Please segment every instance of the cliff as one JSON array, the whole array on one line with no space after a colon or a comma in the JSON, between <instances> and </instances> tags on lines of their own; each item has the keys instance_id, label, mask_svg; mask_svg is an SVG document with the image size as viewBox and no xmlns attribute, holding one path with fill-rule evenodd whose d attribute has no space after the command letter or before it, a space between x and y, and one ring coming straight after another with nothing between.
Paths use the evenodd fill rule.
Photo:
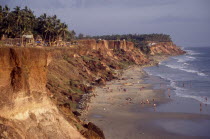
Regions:
<instances>
[{"instance_id":1,"label":"cliff","mask_svg":"<svg viewBox=\"0 0 210 139\"><path fill-rule=\"evenodd\" d=\"M0 138L29 138L33 139L44 138L82 138L97 139L104 138L103 132L91 123L85 123L78 118L78 109L86 109L85 104L80 100L88 101L88 97L83 96L89 96L93 90L95 85L103 85L107 81L114 79L117 75L115 71L130 66L128 65L136 64L143 65L149 63L150 61L147 56L138 49L134 47L133 43L124 41L110 41L102 40L98 41L94 40L79 40L76 45L70 48L17 48L13 47L9 48L0 48L0 132ZM180 54L184 52L175 46L176 45L170 46L164 43L164 46L159 45L151 47L151 55L164 54L171 55Z\"/></svg>"},{"instance_id":2,"label":"cliff","mask_svg":"<svg viewBox=\"0 0 210 139\"><path fill-rule=\"evenodd\" d=\"M81 134L69 123L59 111L55 104L49 99L49 92L46 87L47 79L47 67L49 63L48 55L46 51L42 49L30 48L0 48L0 111L0 138L18 138L30 138L34 139L43 138L83 138Z\"/></svg>"},{"instance_id":3,"label":"cliff","mask_svg":"<svg viewBox=\"0 0 210 139\"><path fill-rule=\"evenodd\" d=\"M176 46L176 45L171 42L161 42L163 43L158 43L150 47L151 53L151 55L168 55L172 56L176 55L180 55L185 53L185 51L181 50L182 49Z\"/></svg>"}]
</instances>

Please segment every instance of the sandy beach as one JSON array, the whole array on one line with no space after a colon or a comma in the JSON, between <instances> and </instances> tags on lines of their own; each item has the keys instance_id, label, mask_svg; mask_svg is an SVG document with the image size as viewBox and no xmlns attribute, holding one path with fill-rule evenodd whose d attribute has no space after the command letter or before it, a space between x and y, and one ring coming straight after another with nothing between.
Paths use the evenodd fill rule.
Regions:
<instances>
[{"instance_id":1,"label":"sandy beach","mask_svg":"<svg viewBox=\"0 0 210 139\"><path fill-rule=\"evenodd\" d=\"M158 112L159 105L164 105L172 100L166 95L165 91L168 89L163 87L160 89L153 89L152 84L144 84L144 78L148 76L142 69L142 67L134 66L124 71L122 75L119 79L108 82L105 86L101 87L97 87L95 91L96 96L91 98L91 101L88 105L88 110L86 114L87 115L83 115L87 120L92 122L98 126L102 129L107 139L127 139L150 138L210 138L210 133L208 133L208 129L210 129L210 115L200 114L195 114L176 112Z\"/></svg>"}]
</instances>

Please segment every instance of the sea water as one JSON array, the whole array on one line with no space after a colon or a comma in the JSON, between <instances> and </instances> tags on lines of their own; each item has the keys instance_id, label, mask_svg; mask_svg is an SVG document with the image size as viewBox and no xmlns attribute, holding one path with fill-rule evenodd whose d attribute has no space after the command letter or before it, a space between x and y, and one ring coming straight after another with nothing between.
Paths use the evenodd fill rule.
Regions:
<instances>
[{"instance_id":1,"label":"sea water","mask_svg":"<svg viewBox=\"0 0 210 139\"><path fill-rule=\"evenodd\" d=\"M150 75L156 76L161 78L163 80L167 81L167 88L168 88L175 93L171 96L175 95L174 99L180 98L179 100L185 101L188 97L198 108L197 107L195 111L190 112L194 112L198 110L200 105L205 105L206 106L210 104L210 47L189 47L184 49L187 53L180 56L171 57L167 60L162 62L157 66L145 68L145 71ZM183 106L182 106L184 111L189 111L189 106L192 105L188 100L186 104L186 101ZM210 110L206 109L208 111L204 113L209 113ZM186 106L186 109L183 108ZM177 104L180 102L176 103Z\"/></svg>"}]
</instances>

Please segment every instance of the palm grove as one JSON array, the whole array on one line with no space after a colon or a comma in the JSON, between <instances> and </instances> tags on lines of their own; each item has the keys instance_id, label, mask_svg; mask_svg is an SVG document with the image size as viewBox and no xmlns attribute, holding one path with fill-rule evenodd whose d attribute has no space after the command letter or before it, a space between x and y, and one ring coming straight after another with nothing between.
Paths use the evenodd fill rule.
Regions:
<instances>
[{"instance_id":1,"label":"palm grove","mask_svg":"<svg viewBox=\"0 0 210 139\"><path fill-rule=\"evenodd\" d=\"M49 43L54 41L60 37L65 41L70 41L76 39L95 39L116 40L121 40L126 39L124 40L132 41L135 45L135 46L139 48L144 52L149 53L149 49L147 45L148 40L149 41L156 42L171 42L171 39L169 35L163 34L133 34L117 35L119 34L113 35L108 35L94 36L79 34L77 38L75 35L77 34L72 30L71 32L68 28L67 24L61 22L59 18L58 20L56 15L50 16L45 14L45 13L41 15L38 17L35 16L32 10L27 7L26 7L22 9L18 6L13 9L13 11L10 11L10 8L7 6L2 7L0 4L0 38L1 38L3 34L10 38L21 38L22 35L27 34L32 34L36 37L39 35L45 42L49 42Z\"/></svg>"},{"instance_id":2,"label":"palm grove","mask_svg":"<svg viewBox=\"0 0 210 139\"><path fill-rule=\"evenodd\" d=\"M10 38L20 38L22 35L27 34L33 34L35 37L39 35L46 41L50 42L55 40L59 37L61 37L65 40L70 40L74 38L75 34L75 32L69 30L67 24L61 22L59 18L58 20L56 15L52 16L49 16L45 14L45 13L38 17L36 17L32 11L32 10L27 7L26 7L22 9L19 7L15 7L13 11L10 11L10 8L7 6L2 7L0 4L0 36L1 38L3 34Z\"/></svg>"}]
</instances>

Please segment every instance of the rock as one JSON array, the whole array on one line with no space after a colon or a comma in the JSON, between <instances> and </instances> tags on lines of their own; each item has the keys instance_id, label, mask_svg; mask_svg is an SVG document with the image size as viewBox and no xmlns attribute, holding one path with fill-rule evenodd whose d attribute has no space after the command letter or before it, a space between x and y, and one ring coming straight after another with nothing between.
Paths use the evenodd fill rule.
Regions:
<instances>
[{"instance_id":1,"label":"rock","mask_svg":"<svg viewBox=\"0 0 210 139\"><path fill-rule=\"evenodd\" d=\"M132 98L129 97L125 99L128 101L132 101Z\"/></svg>"},{"instance_id":2,"label":"rock","mask_svg":"<svg viewBox=\"0 0 210 139\"><path fill-rule=\"evenodd\" d=\"M82 134L89 139L105 139L105 137L103 131L101 129L91 122L89 122L89 123L84 125L84 127L85 127L89 130Z\"/></svg>"},{"instance_id":3,"label":"rock","mask_svg":"<svg viewBox=\"0 0 210 139\"><path fill-rule=\"evenodd\" d=\"M107 82L103 79L101 78L95 81L98 85L103 85Z\"/></svg>"},{"instance_id":4,"label":"rock","mask_svg":"<svg viewBox=\"0 0 210 139\"><path fill-rule=\"evenodd\" d=\"M73 114L76 116L81 116L81 114L77 111L73 111Z\"/></svg>"}]
</instances>

